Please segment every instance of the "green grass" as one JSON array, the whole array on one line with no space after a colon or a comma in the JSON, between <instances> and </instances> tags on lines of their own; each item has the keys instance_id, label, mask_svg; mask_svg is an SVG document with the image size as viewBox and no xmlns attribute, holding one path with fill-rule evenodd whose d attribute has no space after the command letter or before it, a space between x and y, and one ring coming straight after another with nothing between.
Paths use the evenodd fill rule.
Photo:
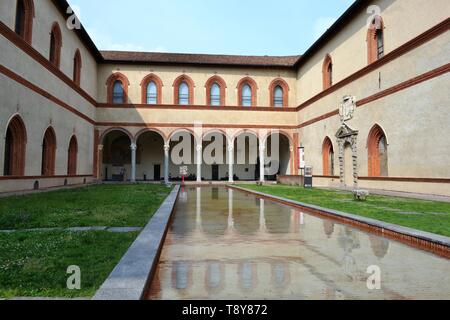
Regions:
<instances>
[{"instance_id":1,"label":"green grass","mask_svg":"<svg viewBox=\"0 0 450 320\"><path fill-rule=\"evenodd\" d=\"M69 298L82 297L91 297L105 280L136 237L137 233L122 234L105 232L82 232L78 233L66 232L20 232L9 234L0 234L0 298L23 297L65 297ZM72 265L79 266L81 271L81 290L68 290L66 284L67 280L70 275L66 273L67 268Z\"/></svg>"},{"instance_id":2,"label":"green grass","mask_svg":"<svg viewBox=\"0 0 450 320\"><path fill-rule=\"evenodd\" d=\"M81 188L0 199L0 230L21 230L13 233L0 233L0 298L23 297L61 297L65 298L84 297L91 297L105 280L139 233L112 233L105 231L74 232L62 231L24 231L24 229L61 227L59 228L91 226L126 227L144 227L172 189L159 185L100 185ZM70 275L66 274L67 268L72 265L81 267L81 290L68 290L66 286L67 279Z\"/></svg>"},{"instance_id":3,"label":"green grass","mask_svg":"<svg viewBox=\"0 0 450 320\"><path fill-rule=\"evenodd\" d=\"M323 189L306 189L297 187L278 185L270 186L242 185L241 187L294 200L327 208L346 212L395 224L450 237L450 203L430 201L425 201L412 199L374 195L370 195L367 201L363 202L355 201L352 193L342 191Z\"/></svg>"},{"instance_id":4,"label":"green grass","mask_svg":"<svg viewBox=\"0 0 450 320\"><path fill-rule=\"evenodd\" d=\"M0 199L0 230L64 227L74 227L97 226L120 227L128 226L135 227L141 227L145 225L169 193L170 189L162 185L154 185L143 184L139 185L100 185L83 188L66 190Z\"/></svg>"}]
</instances>

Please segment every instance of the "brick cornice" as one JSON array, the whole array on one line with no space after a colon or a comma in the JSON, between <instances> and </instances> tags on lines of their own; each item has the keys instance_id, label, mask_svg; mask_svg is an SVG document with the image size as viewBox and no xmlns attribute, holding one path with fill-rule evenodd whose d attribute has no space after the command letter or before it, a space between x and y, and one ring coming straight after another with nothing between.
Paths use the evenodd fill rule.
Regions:
<instances>
[{"instance_id":1,"label":"brick cornice","mask_svg":"<svg viewBox=\"0 0 450 320\"><path fill-rule=\"evenodd\" d=\"M217 106L205 105L187 105L183 106L171 104L159 104L155 105L143 104L116 104L100 103L97 108L118 109L152 109L181 110L211 110L218 111L243 111L278 112L286 112L297 113L297 110L294 108L284 108L264 107L260 107L244 108L237 106L221 106L219 109Z\"/></svg>"}]
</instances>

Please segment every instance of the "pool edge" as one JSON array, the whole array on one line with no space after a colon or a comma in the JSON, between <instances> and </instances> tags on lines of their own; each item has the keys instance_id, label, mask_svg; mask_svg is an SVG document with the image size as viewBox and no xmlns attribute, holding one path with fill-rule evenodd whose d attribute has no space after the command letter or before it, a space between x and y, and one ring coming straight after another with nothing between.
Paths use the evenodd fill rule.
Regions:
<instances>
[{"instance_id":1,"label":"pool edge","mask_svg":"<svg viewBox=\"0 0 450 320\"><path fill-rule=\"evenodd\" d=\"M180 186L176 185L158 209L145 227L126 252L105 281L97 291L92 300L142 300L148 286L152 279L158 263L160 255L174 211L179 194Z\"/></svg>"},{"instance_id":2,"label":"pool edge","mask_svg":"<svg viewBox=\"0 0 450 320\"><path fill-rule=\"evenodd\" d=\"M293 207L298 208L306 209L310 212L321 217L326 217L352 226L377 235L392 239L416 248L429 252L445 258L450 259L450 238L443 236L431 233L397 225L340 211L330 209L297 201L260 192L236 186L228 185L227 188L232 189L251 194L279 203Z\"/></svg>"}]
</instances>

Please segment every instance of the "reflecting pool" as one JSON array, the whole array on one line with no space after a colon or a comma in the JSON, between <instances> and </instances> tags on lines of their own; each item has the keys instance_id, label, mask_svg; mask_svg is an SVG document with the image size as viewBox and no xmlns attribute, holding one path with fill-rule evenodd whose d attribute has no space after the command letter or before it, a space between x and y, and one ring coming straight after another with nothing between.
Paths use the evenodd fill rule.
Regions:
<instances>
[{"instance_id":1,"label":"reflecting pool","mask_svg":"<svg viewBox=\"0 0 450 320\"><path fill-rule=\"evenodd\" d=\"M181 192L176 208L176 212L162 251L159 265L148 292L148 299L357 299L450 299L450 260L329 220L317 217L295 209L237 191L220 187L203 188L189 187ZM375 290L378 270L381 288Z\"/></svg>"}]
</instances>

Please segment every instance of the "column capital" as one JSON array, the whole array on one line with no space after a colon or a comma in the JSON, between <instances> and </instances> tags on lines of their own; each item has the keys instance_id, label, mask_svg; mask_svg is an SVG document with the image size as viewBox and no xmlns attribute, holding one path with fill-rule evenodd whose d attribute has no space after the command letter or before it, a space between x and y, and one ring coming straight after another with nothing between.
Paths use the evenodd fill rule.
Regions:
<instances>
[{"instance_id":1,"label":"column capital","mask_svg":"<svg viewBox=\"0 0 450 320\"><path fill-rule=\"evenodd\" d=\"M228 147L227 147L229 152L233 152L234 150L234 145L228 145Z\"/></svg>"},{"instance_id":2,"label":"column capital","mask_svg":"<svg viewBox=\"0 0 450 320\"><path fill-rule=\"evenodd\" d=\"M168 152L170 149L170 145L171 144L167 143L163 145L165 146L163 147L165 152Z\"/></svg>"},{"instance_id":3,"label":"column capital","mask_svg":"<svg viewBox=\"0 0 450 320\"><path fill-rule=\"evenodd\" d=\"M98 150L101 151L104 149L104 145L98 145Z\"/></svg>"},{"instance_id":4,"label":"column capital","mask_svg":"<svg viewBox=\"0 0 450 320\"><path fill-rule=\"evenodd\" d=\"M136 143L132 143L130 147L132 150L136 150L137 148L137 144Z\"/></svg>"},{"instance_id":5,"label":"column capital","mask_svg":"<svg viewBox=\"0 0 450 320\"><path fill-rule=\"evenodd\" d=\"M203 147L202 145L197 145L196 148L197 153L198 152L202 151Z\"/></svg>"},{"instance_id":6,"label":"column capital","mask_svg":"<svg viewBox=\"0 0 450 320\"><path fill-rule=\"evenodd\" d=\"M264 145L260 145L259 147L259 151L262 152L264 152L266 150L266 146Z\"/></svg>"}]
</instances>

